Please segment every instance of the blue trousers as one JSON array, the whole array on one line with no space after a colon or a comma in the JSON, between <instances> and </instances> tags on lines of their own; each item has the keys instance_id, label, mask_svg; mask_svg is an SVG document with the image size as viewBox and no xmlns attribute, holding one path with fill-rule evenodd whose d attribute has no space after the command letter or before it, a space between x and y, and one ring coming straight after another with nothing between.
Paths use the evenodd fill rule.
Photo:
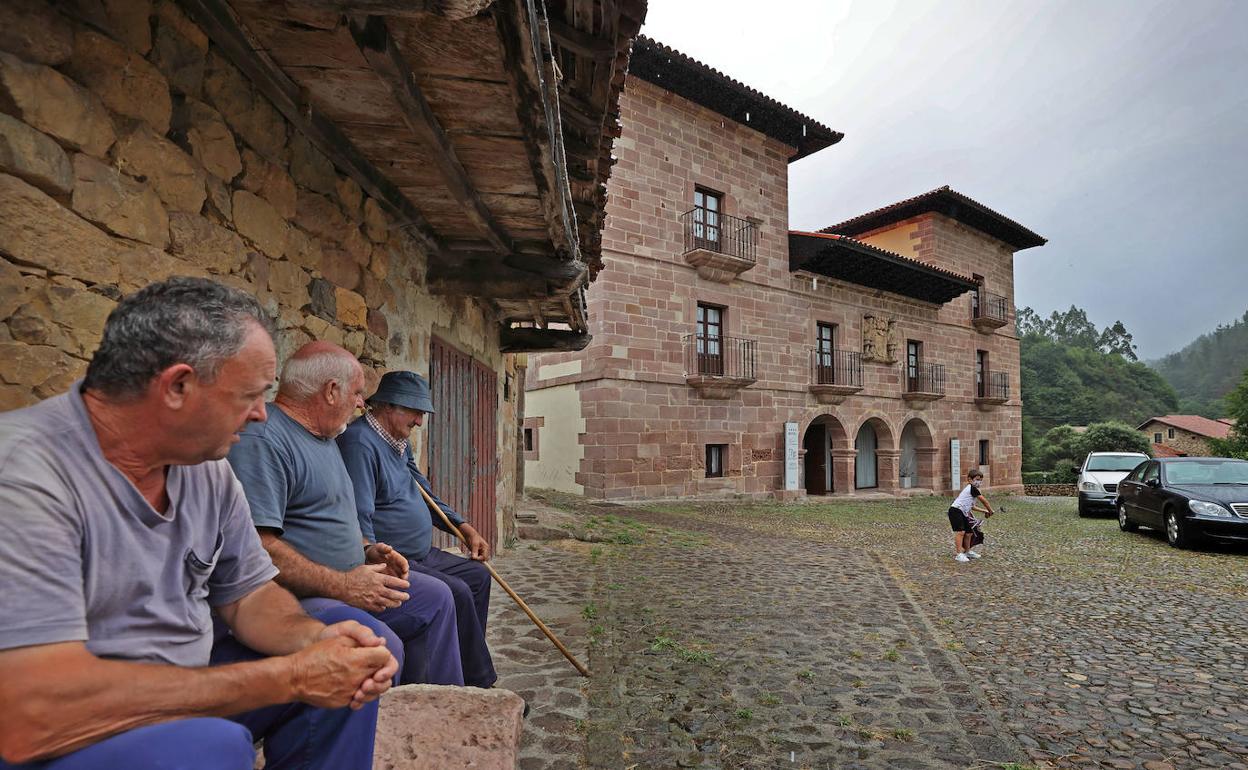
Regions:
<instances>
[{"instance_id":1,"label":"blue trousers","mask_svg":"<svg viewBox=\"0 0 1248 770\"><path fill-rule=\"evenodd\" d=\"M419 572L442 581L450 590L454 600L460 656L463 664L463 680L466 685L486 688L491 687L497 678L485 637L485 630L488 617L491 585L491 575L482 563L460 557L439 549L432 549L422 561L409 561L412 574Z\"/></svg>"},{"instance_id":2,"label":"blue trousers","mask_svg":"<svg viewBox=\"0 0 1248 770\"><path fill-rule=\"evenodd\" d=\"M0 760L0 770L251 770L255 762L254 740L263 738L267 767L273 770L371 770L379 703L373 701L359 710L319 708L299 703L274 705L228 718L188 718L141 727L117 735L70 754L51 760L12 766ZM231 636L223 636L214 645L211 662L215 665L258 659L263 656L243 646ZM340 604L324 612L323 623L356 620L382 634L384 625L364 612Z\"/></svg>"}]
</instances>

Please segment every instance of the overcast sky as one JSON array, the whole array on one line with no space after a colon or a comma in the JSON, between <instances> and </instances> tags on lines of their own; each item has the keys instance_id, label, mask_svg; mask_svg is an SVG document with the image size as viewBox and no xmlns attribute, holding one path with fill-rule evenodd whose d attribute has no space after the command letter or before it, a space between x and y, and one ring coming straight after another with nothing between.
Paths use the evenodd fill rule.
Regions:
<instances>
[{"instance_id":1,"label":"overcast sky","mask_svg":"<svg viewBox=\"0 0 1248 770\"><path fill-rule=\"evenodd\" d=\"M1141 357L1154 359L1244 314L1248 298L1248 0L1013 2L1006 0L771 0L650 0L645 33L846 134L842 142L790 166L790 226L813 229L946 184L1045 236L1050 243L1016 255L1016 302L1044 314L1078 304L1099 327L1121 319L1135 336Z\"/></svg>"}]
</instances>

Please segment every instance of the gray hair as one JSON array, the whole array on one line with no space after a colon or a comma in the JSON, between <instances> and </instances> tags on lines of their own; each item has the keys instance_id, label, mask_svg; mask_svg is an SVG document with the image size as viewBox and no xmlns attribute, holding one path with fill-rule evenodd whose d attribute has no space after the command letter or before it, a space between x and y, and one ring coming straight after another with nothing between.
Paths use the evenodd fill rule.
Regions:
<instances>
[{"instance_id":1,"label":"gray hair","mask_svg":"<svg viewBox=\"0 0 1248 770\"><path fill-rule=\"evenodd\" d=\"M109 398L122 399L138 396L162 370L179 363L190 365L201 379L212 383L224 362L239 353L250 330L255 325L272 335L272 324L259 302L251 295L208 279L188 277L175 277L147 286L121 300L106 321L100 345L89 364L84 382L84 388L97 390Z\"/></svg>"},{"instance_id":2,"label":"gray hair","mask_svg":"<svg viewBox=\"0 0 1248 770\"><path fill-rule=\"evenodd\" d=\"M279 392L297 400L304 400L319 392L328 383L335 380L346 388L356 374L358 362L346 352L330 349L292 357L284 364L280 377Z\"/></svg>"}]
</instances>

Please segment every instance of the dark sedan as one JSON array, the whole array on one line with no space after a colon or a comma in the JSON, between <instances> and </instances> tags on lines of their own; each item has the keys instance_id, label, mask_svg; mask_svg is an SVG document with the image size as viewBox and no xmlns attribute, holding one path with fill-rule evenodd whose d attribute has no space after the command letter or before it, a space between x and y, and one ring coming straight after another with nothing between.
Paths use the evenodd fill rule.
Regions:
<instances>
[{"instance_id":1,"label":"dark sedan","mask_svg":"<svg viewBox=\"0 0 1248 770\"><path fill-rule=\"evenodd\" d=\"M1154 458L1140 464L1119 485L1117 506L1120 529L1133 532L1141 525L1165 531L1169 544L1177 548L1191 547L1202 537L1230 540L1248 540L1248 461L1220 458Z\"/></svg>"}]
</instances>

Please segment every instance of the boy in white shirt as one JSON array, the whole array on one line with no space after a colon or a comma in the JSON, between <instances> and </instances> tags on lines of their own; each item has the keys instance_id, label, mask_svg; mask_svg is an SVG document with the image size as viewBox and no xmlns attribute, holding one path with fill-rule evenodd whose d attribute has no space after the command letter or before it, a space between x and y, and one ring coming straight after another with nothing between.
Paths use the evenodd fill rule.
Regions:
<instances>
[{"instance_id":1,"label":"boy in white shirt","mask_svg":"<svg viewBox=\"0 0 1248 770\"><path fill-rule=\"evenodd\" d=\"M994 512L988 500L980 490L984 475L979 470L973 470L968 473L968 483L955 500L947 512L954 534L956 555L955 560L961 563L980 558L980 554L971 550L975 544L975 532L980 523L972 514L972 510L982 510L990 517ZM976 500L981 501L985 509L974 509Z\"/></svg>"}]
</instances>

